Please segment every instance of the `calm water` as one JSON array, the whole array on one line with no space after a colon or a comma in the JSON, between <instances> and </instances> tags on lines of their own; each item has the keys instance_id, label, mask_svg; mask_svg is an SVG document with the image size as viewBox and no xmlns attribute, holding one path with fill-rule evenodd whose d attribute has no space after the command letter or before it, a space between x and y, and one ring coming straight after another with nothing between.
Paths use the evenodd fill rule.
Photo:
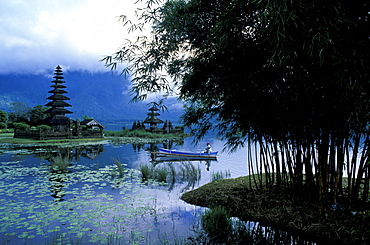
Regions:
<instances>
[{"instance_id":1,"label":"calm water","mask_svg":"<svg viewBox=\"0 0 370 245\"><path fill-rule=\"evenodd\" d=\"M195 236L194 231L199 229L199 221L204 208L187 204L179 198L183 193L210 182L214 173L226 173L231 178L248 175L246 163L246 149L241 149L234 153L220 152L217 161L167 162L157 164L155 168L166 167L179 173L190 164L200 172L200 178L195 180L177 176L164 185L153 182L142 182L139 170L142 164L151 164L153 159L151 152L158 147L170 147L178 150L201 151L207 142L211 143L213 150L222 150L224 143L211 137L199 145L193 145L190 138L179 144L144 144L140 145L124 144L111 144L108 140L101 144L53 148L29 147L21 149L0 148L0 244L161 244L168 240L171 244L180 244L190 236ZM49 159L54 156L68 158L71 163L67 170L61 173L51 167ZM124 177L120 178L115 159L122 163L125 170ZM290 237L289 244L298 244L293 242Z\"/></svg>"}]
</instances>

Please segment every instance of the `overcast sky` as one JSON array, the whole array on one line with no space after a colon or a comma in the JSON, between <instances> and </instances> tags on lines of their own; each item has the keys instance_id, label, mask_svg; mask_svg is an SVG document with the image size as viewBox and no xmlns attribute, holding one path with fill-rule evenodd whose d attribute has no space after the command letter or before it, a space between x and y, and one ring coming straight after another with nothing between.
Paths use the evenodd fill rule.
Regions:
<instances>
[{"instance_id":1,"label":"overcast sky","mask_svg":"<svg viewBox=\"0 0 370 245\"><path fill-rule=\"evenodd\" d=\"M29 73L43 73L54 69L57 65L61 65L64 70L84 70L95 72L107 70L99 60L105 55L113 54L124 41L127 36L126 30L118 20L118 15L133 15L135 7L133 3L137 0L0 0L0 74Z\"/></svg>"}]
</instances>

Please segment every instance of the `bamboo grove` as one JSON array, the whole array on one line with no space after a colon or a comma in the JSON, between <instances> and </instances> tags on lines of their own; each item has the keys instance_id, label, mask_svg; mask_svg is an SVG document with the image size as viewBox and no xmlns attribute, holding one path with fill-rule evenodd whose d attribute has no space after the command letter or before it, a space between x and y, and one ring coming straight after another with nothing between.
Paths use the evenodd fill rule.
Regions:
<instances>
[{"instance_id":1,"label":"bamboo grove","mask_svg":"<svg viewBox=\"0 0 370 245\"><path fill-rule=\"evenodd\" d=\"M370 1L361 0L353 2L343 1L295 0L172 0L138 1L142 5L137 14L137 22L120 16L130 32L140 31L140 36L127 42L115 53L102 59L107 67L117 69L119 64L123 64L122 74L132 76L132 88L133 100L144 100L148 93L175 93L185 105L184 124L192 129L196 139L200 139L210 130L216 131L232 150L247 143L250 173L255 176L251 184L261 187L292 187L303 192L312 192L323 214L333 205L337 204L352 210L363 201L367 201L369 189L370 61L370 28L369 23Z\"/></svg>"},{"instance_id":2,"label":"bamboo grove","mask_svg":"<svg viewBox=\"0 0 370 245\"><path fill-rule=\"evenodd\" d=\"M271 185L277 188L286 187L305 192L308 198L313 193L307 193L308 191L313 192L319 202L320 213L326 213L328 208L339 205L339 207L351 210L357 209L359 204L368 200L369 196L369 135L365 137L359 137L352 139L344 139L340 140L334 138L327 141L322 141L306 142L302 143L282 141L279 142L266 139L252 140L248 140L248 164L249 170L253 177L250 179L251 185L261 189Z\"/></svg>"}]
</instances>

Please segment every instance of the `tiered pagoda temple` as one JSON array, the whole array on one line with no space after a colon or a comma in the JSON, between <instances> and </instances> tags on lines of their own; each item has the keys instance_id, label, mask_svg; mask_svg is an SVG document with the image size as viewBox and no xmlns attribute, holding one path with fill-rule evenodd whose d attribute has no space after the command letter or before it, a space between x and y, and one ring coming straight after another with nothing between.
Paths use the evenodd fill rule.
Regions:
<instances>
[{"instance_id":1,"label":"tiered pagoda temple","mask_svg":"<svg viewBox=\"0 0 370 245\"><path fill-rule=\"evenodd\" d=\"M50 86L54 89L48 92L54 94L46 99L52 100L44 106L52 107L45 112L49 114L49 116L46 120L46 123L52 127L53 131L65 131L69 127L70 119L65 116L67 114L72 114L72 112L63 107L72 107L64 100L71 100L63 94L67 94L67 91L63 90L67 87L63 84L66 82L61 79L64 79L62 69L59 65L56 68L54 75L55 80L51 81L54 84Z\"/></svg>"},{"instance_id":2,"label":"tiered pagoda temple","mask_svg":"<svg viewBox=\"0 0 370 245\"><path fill-rule=\"evenodd\" d=\"M16 128L14 134L14 138L31 138L40 140L43 139L67 139L90 138L104 138L103 129L106 128L94 119L87 119L80 122L78 119L72 120L65 115L74 113L64 108L72 106L65 100L70 100L65 94L67 93L65 83L61 66L57 66L55 70L53 83L50 87L53 89L47 92L53 94L46 99L51 100L45 106L51 107L45 113L47 114L47 118L39 122L39 126L34 129L30 128ZM40 127L46 125L50 127Z\"/></svg>"},{"instance_id":3,"label":"tiered pagoda temple","mask_svg":"<svg viewBox=\"0 0 370 245\"><path fill-rule=\"evenodd\" d=\"M169 133L183 133L184 131L183 127L179 126L173 127L172 122L170 121L163 121L157 117L161 115L156 111L160 110L154 105L149 109L149 113L147 113L147 117L145 119L141 124L139 120L136 124L136 121L134 122L131 130L143 130L154 133L168 134ZM144 124L149 124L149 128L145 128ZM161 128L157 126L159 125L157 124L164 124Z\"/></svg>"},{"instance_id":4,"label":"tiered pagoda temple","mask_svg":"<svg viewBox=\"0 0 370 245\"><path fill-rule=\"evenodd\" d=\"M156 111L160 111L159 110L154 104L150 109L147 109L151 112L147 113L148 117L142 122L144 123L148 123L150 125L150 129L152 130L157 128L157 124L165 123L162 120L157 117L157 116L161 115Z\"/></svg>"}]
</instances>

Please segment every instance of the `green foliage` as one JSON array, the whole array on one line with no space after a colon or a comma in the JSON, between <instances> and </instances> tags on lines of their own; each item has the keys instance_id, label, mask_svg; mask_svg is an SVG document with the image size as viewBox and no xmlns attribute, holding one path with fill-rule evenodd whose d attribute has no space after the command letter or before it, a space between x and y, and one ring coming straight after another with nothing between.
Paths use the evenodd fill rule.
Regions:
<instances>
[{"instance_id":1,"label":"green foliage","mask_svg":"<svg viewBox=\"0 0 370 245\"><path fill-rule=\"evenodd\" d=\"M117 166L120 178L123 178L124 176L124 170L123 165L119 159L117 158L113 158L113 161Z\"/></svg>"},{"instance_id":2,"label":"green foliage","mask_svg":"<svg viewBox=\"0 0 370 245\"><path fill-rule=\"evenodd\" d=\"M215 206L209 210L205 211L201 218L202 222L202 226L210 238L213 242L222 243L227 243L228 238L231 233L232 229L232 223L230 215L228 211L224 207L220 206Z\"/></svg>"},{"instance_id":3,"label":"green foliage","mask_svg":"<svg viewBox=\"0 0 370 245\"><path fill-rule=\"evenodd\" d=\"M152 168L147 164L141 164L140 166L140 170L142 177L143 180L148 180L151 176Z\"/></svg>"},{"instance_id":4,"label":"green foliage","mask_svg":"<svg viewBox=\"0 0 370 245\"><path fill-rule=\"evenodd\" d=\"M93 118L86 115L83 115L82 118L84 120L89 119L93 119Z\"/></svg>"},{"instance_id":5,"label":"green foliage","mask_svg":"<svg viewBox=\"0 0 370 245\"><path fill-rule=\"evenodd\" d=\"M138 21L122 19L130 32L143 30L146 25L153 28L148 37L143 34L134 41L130 41L114 54L103 59L107 67L116 69L118 63L128 64L121 72L126 75L132 75L134 101L147 98L147 93L172 93L178 90L180 98L185 102L186 110L183 120L199 141L209 130L216 130L233 150L246 143L260 151L261 166L250 165L251 172L264 173L269 184L304 186L317 190L318 200L324 206L336 199L328 190L339 195L343 191L338 183L343 175L345 158L349 160L349 207L358 201L362 181L369 169L367 158L370 147L369 125L370 121L370 41L368 31L370 27L368 1L292 1L288 0L274 1L216 0L212 1L192 0L159 1L149 0L147 7L138 10ZM370 182L366 177L365 190L369 188ZM365 192L361 199L366 200L369 195ZM308 178L303 182L304 168Z\"/></svg>"},{"instance_id":6,"label":"green foliage","mask_svg":"<svg viewBox=\"0 0 370 245\"><path fill-rule=\"evenodd\" d=\"M36 123L46 118L47 116L47 114L45 112L50 108L41 105L37 105L30 109L29 115L30 113L30 122Z\"/></svg>"},{"instance_id":7,"label":"green foliage","mask_svg":"<svg viewBox=\"0 0 370 245\"><path fill-rule=\"evenodd\" d=\"M25 123L13 123L14 128L16 129L25 130L30 129L30 125L29 125Z\"/></svg>"},{"instance_id":8,"label":"green foliage","mask_svg":"<svg viewBox=\"0 0 370 245\"><path fill-rule=\"evenodd\" d=\"M189 187L191 186L200 179L201 175L201 171L199 167L195 167L192 163L188 162L181 162L181 164L175 167L172 163L164 164L159 164L155 165L151 164L141 164L140 169L141 175L143 180L146 181L150 179L160 182L169 184L171 186L176 183L187 182Z\"/></svg>"},{"instance_id":9,"label":"green foliage","mask_svg":"<svg viewBox=\"0 0 370 245\"><path fill-rule=\"evenodd\" d=\"M50 163L50 169L56 173L64 173L68 172L68 167L71 165L68 156L64 157L60 155L56 155L58 156L54 156L49 159Z\"/></svg>"},{"instance_id":10,"label":"green foliage","mask_svg":"<svg viewBox=\"0 0 370 245\"><path fill-rule=\"evenodd\" d=\"M169 138L180 137L184 138L189 136L189 135L184 133L168 134L159 134L153 133L143 130L135 130L125 129L120 131L106 130L104 131L104 135L108 137L133 137L150 139L161 138Z\"/></svg>"},{"instance_id":11,"label":"green foliage","mask_svg":"<svg viewBox=\"0 0 370 245\"><path fill-rule=\"evenodd\" d=\"M48 125L43 125L45 124L41 125L38 125L37 128L42 130L45 131L51 130L51 127Z\"/></svg>"},{"instance_id":12,"label":"green foliage","mask_svg":"<svg viewBox=\"0 0 370 245\"><path fill-rule=\"evenodd\" d=\"M1 110L0 111L0 123L4 123L7 122L8 114L5 112Z\"/></svg>"},{"instance_id":13,"label":"green foliage","mask_svg":"<svg viewBox=\"0 0 370 245\"><path fill-rule=\"evenodd\" d=\"M0 122L0 129L5 129L7 126L7 124L2 122Z\"/></svg>"},{"instance_id":14,"label":"green foliage","mask_svg":"<svg viewBox=\"0 0 370 245\"><path fill-rule=\"evenodd\" d=\"M31 108L29 107L24 103L20 101L16 101L18 102L12 102L9 107L10 111L8 115L9 115L9 117L10 121L15 122L27 122L29 118L29 115Z\"/></svg>"}]
</instances>

